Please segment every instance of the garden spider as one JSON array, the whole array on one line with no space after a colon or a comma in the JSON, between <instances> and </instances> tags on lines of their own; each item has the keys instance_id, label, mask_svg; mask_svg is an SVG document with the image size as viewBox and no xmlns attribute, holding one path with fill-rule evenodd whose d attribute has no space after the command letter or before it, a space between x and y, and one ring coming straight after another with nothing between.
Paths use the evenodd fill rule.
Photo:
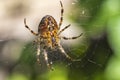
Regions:
<instances>
[{"instance_id":1,"label":"garden spider","mask_svg":"<svg viewBox=\"0 0 120 80\"><path fill-rule=\"evenodd\" d=\"M69 37L60 36L60 35L63 31L69 27L70 27L70 24L65 27L61 30L60 29L61 24L62 26L63 18L63 13L64 11L63 6L61 1L60 0L61 10L61 16L59 24L58 25L56 21L52 16L48 15L45 15L47 16L43 17L38 27L38 33L35 32L28 27L26 23L26 19L24 19L24 23L26 28L34 35L37 36L37 37L34 42L37 44L37 62L40 63L40 58L39 60L41 52L44 56L44 58L49 69L50 68L51 70L51 66L49 62L48 61L47 50L54 50L58 49L64 56L67 56L65 57L71 60L74 60L68 55L67 54L64 50L60 43L61 38L66 40L75 39L76 39L82 35L82 32L79 36L73 37L71 37L67 38Z\"/></svg>"}]
</instances>

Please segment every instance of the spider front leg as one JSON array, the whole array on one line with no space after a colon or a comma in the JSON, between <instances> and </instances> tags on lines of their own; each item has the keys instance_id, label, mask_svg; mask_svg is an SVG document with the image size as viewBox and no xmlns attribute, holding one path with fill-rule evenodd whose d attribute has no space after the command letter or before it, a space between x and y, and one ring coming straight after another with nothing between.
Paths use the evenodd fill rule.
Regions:
<instances>
[{"instance_id":1,"label":"spider front leg","mask_svg":"<svg viewBox=\"0 0 120 80\"><path fill-rule=\"evenodd\" d=\"M37 58L37 61L40 65L40 59L41 47L41 40L42 39L38 38L34 40L33 43L34 45L37 44L37 56L36 54Z\"/></svg>"},{"instance_id":2,"label":"spider front leg","mask_svg":"<svg viewBox=\"0 0 120 80\"><path fill-rule=\"evenodd\" d=\"M40 56L39 58L40 55L40 51L41 53L40 49L40 45L37 45L37 61L40 65Z\"/></svg>"},{"instance_id":3,"label":"spider front leg","mask_svg":"<svg viewBox=\"0 0 120 80\"><path fill-rule=\"evenodd\" d=\"M52 70L53 70L53 69L49 63L48 60L48 56L45 48L43 51L44 58L46 62L48 68Z\"/></svg>"},{"instance_id":4,"label":"spider front leg","mask_svg":"<svg viewBox=\"0 0 120 80\"><path fill-rule=\"evenodd\" d=\"M65 51L61 45L59 45L58 48L63 55L65 55L65 57L72 61L74 60L65 52Z\"/></svg>"},{"instance_id":5,"label":"spider front leg","mask_svg":"<svg viewBox=\"0 0 120 80\"><path fill-rule=\"evenodd\" d=\"M37 36L38 34L34 32L34 31L30 29L26 23L26 17L24 20L24 24L27 29L34 35Z\"/></svg>"}]
</instances>

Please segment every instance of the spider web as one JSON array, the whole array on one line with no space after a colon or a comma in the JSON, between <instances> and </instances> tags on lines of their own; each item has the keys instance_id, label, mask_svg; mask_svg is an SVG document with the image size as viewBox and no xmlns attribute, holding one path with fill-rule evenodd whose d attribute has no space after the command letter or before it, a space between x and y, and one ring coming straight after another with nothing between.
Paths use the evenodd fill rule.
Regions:
<instances>
[{"instance_id":1,"label":"spider web","mask_svg":"<svg viewBox=\"0 0 120 80\"><path fill-rule=\"evenodd\" d=\"M83 39L81 43L77 43L80 45L76 46L68 45L64 45L64 43L62 42L60 43L64 46L63 47L68 55L77 60L75 61L71 61L69 60L58 51L48 51L48 57L49 63L51 63L51 61L54 68L54 64L64 64L65 67L69 69L71 74L68 75L75 75L74 73L78 72L78 73L82 72L86 75L87 74L88 76L86 77L90 77L91 74L96 74L94 73L100 72L104 69L110 56L112 52L110 48L109 47L107 40L106 33L103 33L101 37L94 37L96 38L88 36L88 34L92 33L92 29L91 31L87 31L83 32L84 36L83 34ZM30 66L36 64L34 65L39 67L36 69L41 69L38 71L41 71L42 70L47 68L47 67L45 68L46 64L46 63L42 54L41 54L40 58L42 66L38 66L36 63L36 48L34 46L36 46L35 44L33 47L32 43L31 42L29 46L26 46L26 49L30 52L26 52L32 55L30 56L30 58L27 54L25 59L27 60L26 64L27 63L29 62ZM88 17L90 18L94 16L90 16L84 15L85 13L84 9L83 12L81 9L82 15L81 13L82 18L81 21L84 18L88 18ZM89 25L84 22L86 20L83 20L80 25L82 26ZM94 25L95 27L100 26L98 25ZM104 59L99 59L102 58ZM29 61L30 59L30 63ZM24 55L23 56L24 58Z\"/></svg>"},{"instance_id":2,"label":"spider web","mask_svg":"<svg viewBox=\"0 0 120 80\"><path fill-rule=\"evenodd\" d=\"M67 68L68 72L67 78L68 77L70 78L67 80L95 80L94 77L96 74L103 74L104 71L108 62L108 61L112 54L112 51L108 43L107 37L107 33L105 31L99 36L100 37L96 36L95 37L88 35L95 32L94 31L96 31L96 27L94 30L91 30L95 27L93 27L87 31L88 26L90 25L86 22L88 21L87 19L88 17L90 21L94 16L93 15L89 16L89 12L85 9L87 6L90 7L91 7L90 10L93 14L96 14L95 11L98 10L100 2L104 1L102 0L97 1L99 2L98 6L97 6L94 4L93 3L95 0L73 0L72 5L76 5L78 6L74 9L70 9L73 10L74 10L67 15L70 16L75 16L69 18L74 20L72 21L78 24L78 26L81 26L86 29L83 33L84 34L82 38L80 39L84 39L77 45L73 46L72 44L66 45L62 42L61 43L67 54L71 57L77 61L72 61L68 60L65 56L60 53L62 52L56 51L51 51L53 50L48 51L48 57L49 63L52 63L52 66L56 68L55 65L61 64L63 67ZM38 80L34 78L39 76L38 75L43 73L47 71L47 68L46 63L42 54L40 56L41 65L38 64L36 60L36 45L32 45L34 44L32 42L28 42L23 48L23 50L19 59L15 64L15 67L11 66L13 67L12 71L15 72L13 71L21 72L30 76L33 78L30 80ZM84 7L82 8L81 9L81 5L87 5L84 9ZM97 27L101 26L98 24L93 25L93 26ZM75 14L75 10L79 9L81 10L76 13ZM79 4L79 2L83 2L86 4ZM10 68L5 68L5 72L6 70L7 69L9 70L11 67ZM94 6L92 7L89 5L93 4ZM0 40L1 43L4 40ZM65 11L67 11L66 8ZM11 70L10 73L12 73ZM99 75L97 75L98 78ZM90 1L94 1L92 2ZM80 7L78 7L79 5ZM102 78L101 80L103 80ZM95 9L97 10L94 10ZM48 78L48 75L47 76Z\"/></svg>"},{"instance_id":3,"label":"spider web","mask_svg":"<svg viewBox=\"0 0 120 80\"><path fill-rule=\"evenodd\" d=\"M61 42L61 44L68 55L72 57L72 58L76 60L77 61L73 61L73 62L69 60L59 51L53 50L47 51L48 53L48 59L50 64L52 62L53 64L58 62L62 64L63 64L64 61L66 64L66 66L70 66L70 64L74 64L74 62L81 63L83 62L81 61L86 61L84 60L89 61L86 63L91 63L100 67L102 67L102 64L101 63L97 63L94 59L90 59L93 58L91 57L95 55L95 51L98 46L99 42L100 41L96 42L96 43L94 47L94 50L90 53L92 53L89 57L87 56L88 54L86 53L86 49L87 50L89 45L85 46L87 45L85 45L87 41L84 41L80 43L80 46L74 47L76 46L68 45L62 45L65 43ZM32 42L28 43L24 48L25 50L24 49L21 57L22 59L22 57L25 58L20 60L22 60L26 61L24 62L31 65L38 63L36 61L36 55L37 49L36 45L33 45ZM42 62L44 64L46 64L45 60L44 62L44 57L42 53L40 56L41 63ZM85 59L87 57L89 58ZM81 66L83 66L82 64ZM24 52L25 51L25 54Z\"/></svg>"},{"instance_id":4,"label":"spider web","mask_svg":"<svg viewBox=\"0 0 120 80\"><path fill-rule=\"evenodd\" d=\"M111 55L112 51L109 46L107 40L107 38L106 33L104 33L99 37L91 37L87 34L90 34L94 31L87 31L87 30L82 33L84 34L83 37L80 39L84 39L76 46L71 45L73 44L65 45L64 46L64 42L61 42L61 44L63 47L66 53L71 57L77 61L71 61L69 60L63 55L58 51L52 51L54 50L47 51L48 53L48 57L49 63L51 63L54 68L56 64L60 64L67 68L69 71L69 77L78 76L79 76L78 74L84 75L85 75L85 79L82 80L89 80L89 78L93 77L96 73L103 72L109 59ZM46 63L42 54L40 56L41 66L37 64L36 59L36 45L33 46L31 42L30 41L29 45L25 46L25 47L28 51L25 58L25 54L24 52L22 57L21 55L22 60L30 66L32 65L33 67L37 66L38 67L34 69L36 70L37 68L37 73L46 71L47 67L46 68ZM81 26L85 26L89 25L85 22L86 20L86 18L90 18L94 16L89 16L85 14L87 12L84 9L79 12L81 12L80 17L81 15L81 19L80 20L82 24L78 24ZM92 26L100 26L95 24L95 25ZM74 5L76 3L75 1ZM74 0L76 1L78 0ZM73 13L72 15L74 15ZM79 73L77 74L75 73ZM77 24L77 21L76 22Z\"/></svg>"}]
</instances>

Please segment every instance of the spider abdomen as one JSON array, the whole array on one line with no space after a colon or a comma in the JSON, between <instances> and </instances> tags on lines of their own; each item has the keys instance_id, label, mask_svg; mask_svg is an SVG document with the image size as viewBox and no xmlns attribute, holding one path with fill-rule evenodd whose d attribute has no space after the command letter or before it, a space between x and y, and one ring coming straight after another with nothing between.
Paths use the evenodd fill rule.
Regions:
<instances>
[{"instance_id":1,"label":"spider abdomen","mask_svg":"<svg viewBox=\"0 0 120 80\"><path fill-rule=\"evenodd\" d=\"M53 48L55 47L56 43L58 43L58 37L59 39L58 35L58 31L59 29L56 21L52 16L48 15L44 16L46 17L43 17L38 27L38 35L39 33L42 37L43 36L44 39L47 39L43 41L45 41L46 45L47 46Z\"/></svg>"},{"instance_id":2,"label":"spider abdomen","mask_svg":"<svg viewBox=\"0 0 120 80\"><path fill-rule=\"evenodd\" d=\"M42 18L40 23L38 27L38 33L41 33L54 30L58 31L58 26L56 21L52 16L48 15L47 15Z\"/></svg>"}]
</instances>

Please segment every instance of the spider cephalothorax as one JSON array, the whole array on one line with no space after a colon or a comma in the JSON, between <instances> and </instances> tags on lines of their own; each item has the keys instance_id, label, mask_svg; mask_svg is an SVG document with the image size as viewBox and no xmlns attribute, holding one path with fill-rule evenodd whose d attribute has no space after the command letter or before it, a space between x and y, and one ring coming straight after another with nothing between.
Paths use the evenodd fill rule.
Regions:
<instances>
[{"instance_id":1,"label":"spider cephalothorax","mask_svg":"<svg viewBox=\"0 0 120 80\"><path fill-rule=\"evenodd\" d=\"M75 39L81 36L83 34L78 35L80 36L72 37L67 38L69 37L60 36L61 33L71 25L69 25L60 30L60 26L62 25L63 19L63 13L64 11L63 6L61 1L60 0L61 8L61 16L59 24L58 25L56 21L52 16L48 15L45 16L45 18L44 16L40 22L40 23L38 27L38 31L37 33L32 30L28 27L26 23L26 19L24 19L24 23L26 28L30 30L32 34L36 35L34 36L38 36L37 37L34 42L37 43L37 59L38 63L40 63L40 59L39 58L41 52L44 56L46 63L49 68L51 68L51 67L48 61L47 51L48 49L53 50L57 49L61 51L61 53L67 57L68 59L72 60L72 58L67 55L67 54L64 50L60 43L61 38L67 40L71 39Z\"/></svg>"}]
</instances>

